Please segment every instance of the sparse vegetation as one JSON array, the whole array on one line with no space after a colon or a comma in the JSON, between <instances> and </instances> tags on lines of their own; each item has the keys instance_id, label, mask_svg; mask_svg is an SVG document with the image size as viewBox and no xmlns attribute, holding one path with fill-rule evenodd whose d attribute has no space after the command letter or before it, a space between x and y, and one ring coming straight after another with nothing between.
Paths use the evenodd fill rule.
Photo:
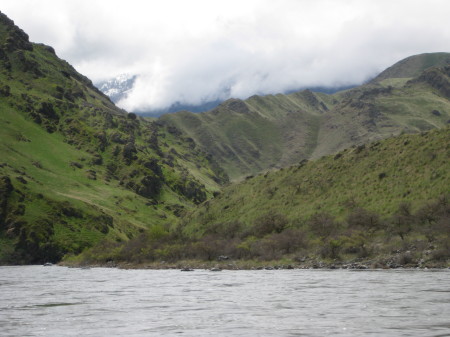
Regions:
<instances>
[{"instance_id":1,"label":"sparse vegetation","mask_svg":"<svg viewBox=\"0 0 450 337\"><path fill-rule=\"evenodd\" d=\"M317 214L306 220L306 224L300 223L278 230L271 230L261 225L261 219L257 220L250 231L245 231L241 223L215 224L216 229L196 238L185 236L182 232L170 231L158 227L122 244L116 244L112 247L98 246L85 252L81 256L84 261L92 264L113 261L117 263L154 263L158 261L173 263L181 260L218 262L226 260L236 260L268 262L287 259L296 264L306 262L309 266L315 261L319 260L327 266L343 264L349 261L369 262L371 266L391 268L397 266L419 267L442 265L450 258L449 242L450 238L450 205L448 197L444 196L421 207L415 213L411 213L408 205L400 204L397 212L390 216L382 217L378 214L362 209L350 210L347 220L340 222L335 218L326 214ZM433 217L437 226L435 238L430 242L424 234L424 227L428 221L422 214L429 211L431 206L433 210ZM399 216L408 217L409 223L407 234L393 236L391 225L397 226ZM262 221L273 224L273 216L265 216Z\"/></svg>"}]
</instances>

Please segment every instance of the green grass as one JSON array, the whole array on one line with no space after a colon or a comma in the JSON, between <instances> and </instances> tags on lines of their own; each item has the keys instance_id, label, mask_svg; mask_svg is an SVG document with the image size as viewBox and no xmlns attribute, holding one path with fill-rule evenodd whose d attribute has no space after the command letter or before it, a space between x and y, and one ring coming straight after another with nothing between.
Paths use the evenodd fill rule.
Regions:
<instances>
[{"instance_id":1,"label":"green grass","mask_svg":"<svg viewBox=\"0 0 450 337\"><path fill-rule=\"evenodd\" d=\"M325 211L342 220L347 214L350 205L358 205L384 216L392 215L401 202L411 202L414 208L447 192L450 185L450 130L446 128L424 134L406 135L371 144L361 149L355 148L344 151L335 156L328 156L301 166L294 166L277 171L266 173L225 188L220 195L195 210L188 219L185 229L188 233L201 233L209 226L216 223L225 223L238 220L249 226L253 225L258 217L263 213L281 213L292 223L303 222L315 214Z\"/></svg>"},{"instance_id":2,"label":"green grass","mask_svg":"<svg viewBox=\"0 0 450 337\"><path fill-rule=\"evenodd\" d=\"M387 87L392 86L390 87L400 88L404 86L408 81L412 79L413 78L388 78L379 82L382 86Z\"/></svg>"}]
</instances>

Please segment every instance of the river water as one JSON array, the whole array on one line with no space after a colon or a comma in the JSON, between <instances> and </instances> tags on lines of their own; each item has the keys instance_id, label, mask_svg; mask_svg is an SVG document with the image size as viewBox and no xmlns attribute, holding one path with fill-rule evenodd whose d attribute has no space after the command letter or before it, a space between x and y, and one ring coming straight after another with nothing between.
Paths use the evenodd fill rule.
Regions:
<instances>
[{"instance_id":1,"label":"river water","mask_svg":"<svg viewBox=\"0 0 450 337\"><path fill-rule=\"evenodd\" d=\"M102 268L82 269L61 267L21 266L17 267L0 267L0 336L371 336L450 336L450 270L386 270L364 271L338 270L292 270L230 271L213 272L204 270L185 272L177 270L125 270Z\"/></svg>"}]
</instances>

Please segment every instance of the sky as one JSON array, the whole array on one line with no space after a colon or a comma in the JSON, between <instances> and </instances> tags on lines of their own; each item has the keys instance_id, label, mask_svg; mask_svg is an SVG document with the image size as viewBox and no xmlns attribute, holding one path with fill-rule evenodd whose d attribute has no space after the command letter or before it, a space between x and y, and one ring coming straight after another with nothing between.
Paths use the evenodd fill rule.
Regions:
<instances>
[{"instance_id":1,"label":"sky","mask_svg":"<svg viewBox=\"0 0 450 337\"><path fill-rule=\"evenodd\" d=\"M401 59L411 55L429 52L450 52L450 1L444 0L125 0L0 0L0 9L30 36L29 40L53 46L58 56L66 60L95 83L123 74L137 75L134 87L118 105L129 111L148 111L164 109L177 102L186 105L197 105L211 101L287 92L307 87L325 86L330 87L360 84Z\"/></svg>"}]
</instances>

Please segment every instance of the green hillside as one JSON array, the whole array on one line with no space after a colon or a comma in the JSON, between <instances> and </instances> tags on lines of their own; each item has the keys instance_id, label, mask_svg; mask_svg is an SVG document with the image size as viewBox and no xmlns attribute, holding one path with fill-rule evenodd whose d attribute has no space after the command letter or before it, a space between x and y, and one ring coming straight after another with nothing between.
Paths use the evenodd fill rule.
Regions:
<instances>
[{"instance_id":1,"label":"green hillside","mask_svg":"<svg viewBox=\"0 0 450 337\"><path fill-rule=\"evenodd\" d=\"M432 67L441 67L450 64L450 53L440 52L442 53L425 53L408 57L396 63L382 72L370 82L375 83L382 82L388 80L392 81L396 79L401 80L410 79L419 76L424 71Z\"/></svg>"},{"instance_id":2,"label":"green hillside","mask_svg":"<svg viewBox=\"0 0 450 337\"><path fill-rule=\"evenodd\" d=\"M170 263L203 267L218 265L224 268L240 266L250 268L272 263L276 265L285 264L307 267L334 267L346 265L357 267L395 268L400 266L419 267L437 267L450 266L450 131L449 127L417 134L406 134L365 145L356 146L333 155L252 177L226 187L212 199L203 203L183 217L177 227L167 230L162 228L144 234L123 244L95 247L80 256L85 263L104 263L109 260L146 266L167 267Z\"/></svg>"},{"instance_id":3,"label":"green hillside","mask_svg":"<svg viewBox=\"0 0 450 337\"><path fill-rule=\"evenodd\" d=\"M430 129L444 127L450 119L450 103L449 99L450 73L448 66L450 58L446 52L412 57L394 66L376 81L342 92L331 95L316 93L307 90L287 95L254 96L244 101L233 99L206 113L197 114L182 112L167 115L160 118L161 122L168 125L174 125L195 140L207 152L211 154L234 180L272 168L289 166L305 159L317 158L340 151L353 145L358 145L396 135L402 132L419 132ZM390 78L396 76L414 75L416 78ZM438 68L430 66L443 66Z\"/></svg>"},{"instance_id":4,"label":"green hillside","mask_svg":"<svg viewBox=\"0 0 450 337\"><path fill-rule=\"evenodd\" d=\"M227 177L214 161L197 147L193 140L181 137L179 131L173 127L166 127L155 121L138 117L119 109L86 78L78 73L66 62L58 58L52 48L45 45L30 43L26 34L4 15L0 13L0 121L1 125L0 160L0 263L29 263L60 260L65 254L76 254L104 239L117 242L125 241L152 226L175 221L184 210L207 199L227 181Z\"/></svg>"},{"instance_id":5,"label":"green hillside","mask_svg":"<svg viewBox=\"0 0 450 337\"><path fill-rule=\"evenodd\" d=\"M381 80L331 95L306 90L288 95L253 96L246 100L230 99L207 113L178 112L155 119L143 118L119 109L86 78L57 56L51 47L29 42L28 36L0 12L0 224L0 264L38 263L64 261L74 263L131 263L194 260L215 262L218 256L245 261L323 261L327 262L373 259L383 267L391 265L445 266L450 255L449 163L450 151L450 68L447 56L441 53L415 57L386 73ZM240 182L229 184L229 177Z\"/></svg>"},{"instance_id":6,"label":"green hillside","mask_svg":"<svg viewBox=\"0 0 450 337\"><path fill-rule=\"evenodd\" d=\"M270 171L224 188L218 196L202 204L189 216L184 229L187 233L201 233L210 225L238 220L247 225L252 225L262 213L282 213L290 223L307 219L318 212L325 211L341 220L347 215L349 205L365 208L384 216L393 214L401 202L410 202L414 210L426 202L449 192L450 182L450 129L448 128L412 135L407 134L368 144L350 148L331 156L326 156L317 160L307 161L280 170Z\"/></svg>"}]
</instances>

